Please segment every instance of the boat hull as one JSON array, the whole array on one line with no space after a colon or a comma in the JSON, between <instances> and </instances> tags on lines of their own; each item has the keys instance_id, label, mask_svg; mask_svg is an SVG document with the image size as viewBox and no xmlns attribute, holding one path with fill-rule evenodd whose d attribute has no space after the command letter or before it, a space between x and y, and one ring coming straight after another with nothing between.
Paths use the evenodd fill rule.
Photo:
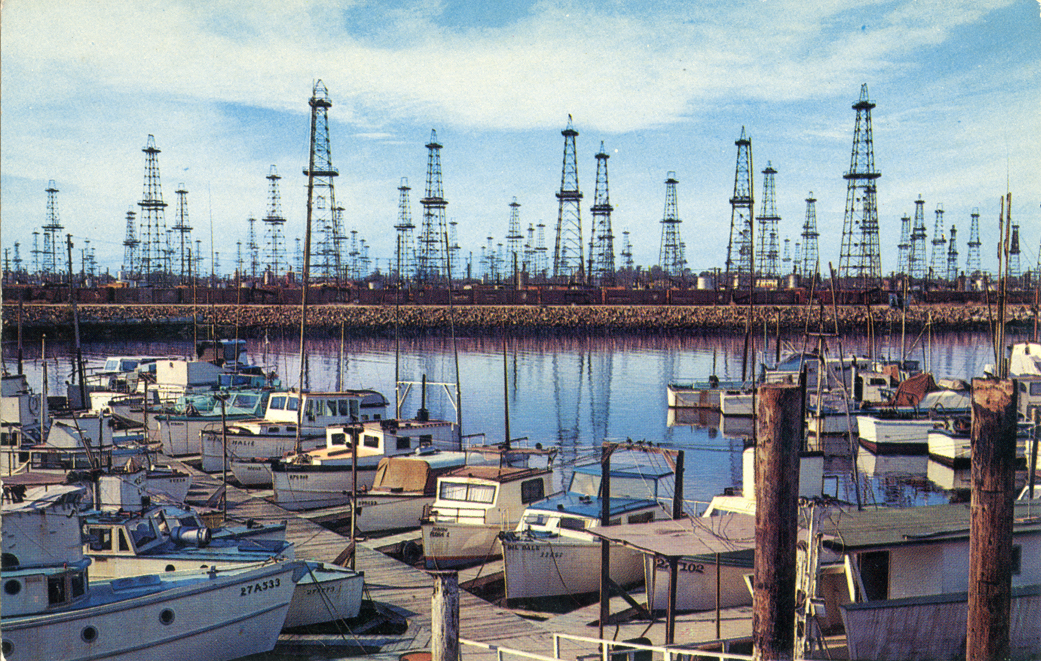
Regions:
<instances>
[{"instance_id":1,"label":"boat hull","mask_svg":"<svg viewBox=\"0 0 1041 661\"><path fill-rule=\"evenodd\" d=\"M351 499L353 479L351 466L309 465L289 465L278 467L272 470L272 483L276 501L280 507L293 511L321 508L347 504ZM357 486L359 490L369 488L374 484L377 462L360 460L357 473Z\"/></svg>"},{"instance_id":2,"label":"boat hull","mask_svg":"<svg viewBox=\"0 0 1041 661\"><path fill-rule=\"evenodd\" d=\"M434 497L424 495L420 493L414 494L400 493L386 494L360 493L358 497L358 518L355 525L360 532L368 534L375 533L385 533L401 530L412 530L419 527L419 521L423 516L423 511L434 502Z\"/></svg>"},{"instance_id":3,"label":"boat hull","mask_svg":"<svg viewBox=\"0 0 1041 661\"><path fill-rule=\"evenodd\" d=\"M351 619L357 616L360 610L364 583L364 575L349 569L326 563L307 563L308 570L297 583L283 629L305 626L343 619Z\"/></svg>"},{"instance_id":4,"label":"boat hull","mask_svg":"<svg viewBox=\"0 0 1041 661\"><path fill-rule=\"evenodd\" d=\"M232 459L259 460L279 458L286 454L297 450L296 438L292 435L281 436L237 434L229 434L227 452L229 467ZM223 471L224 466L224 454L221 433L204 433L201 438L202 450L202 470L209 472ZM325 446L324 436L304 436L300 442L300 451L309 451Z\"/></svg>"},{"instance_id":5,"label":"boat hull","mask_svg":"<svg viewBox=\"0 0 1041 661\"><path fill-rule=\"evenodd\" d=\"M517 541L503 541L502 546L507 600L531 599L585 594L599 591L601 567L601 544L595 541L557 537L552 539L523 538ZM632 549L613 545L610 548L610 577L615 583L625 586L643 581L642 553Z\"/></svg>"},{"instance_id":6,"label":"boat hull","mask_svg":"<svg viewBox=\"0 0 1041 661\"><path fill-rule=\"evenodd\" d=\"M241 486L250 488L269 487L272 485L272 474L270 461L258 460L249 461L237 459L229 462L231 472Z\"/></svg>"},{"instance_id":7,"label":"boat hull","mask_svg":"<svg viewBox=\"0 0 1041 661\"><path fill-rule=\"evenodd\" d=\"M897 420L888 420L865 416L857 416L857 422L860 445L876 454L926 454L928 450L928 432L936 426L936 421L927 419Z\"/></svg>"},{"instance_id":8,"label":"boat hull","mask_svg":"<svg viewBox=\"0 0 1041 661\"><path fill-rule=\"evenodd\" d=\"M501 529L498 525L457 523L453 522L433 522L421 524L425 566L429 569L442 569L463 566L502 556L502 549L499 534Z\"/></svg>"},{"instance_id":9,"label":"boat hull","mask_svg":"<svg viewBox=\"0 0 1041 661\"><path fill-rule=\"evenodd\" d=\"M698 557L689 557L678 560L676 609L683 611L701 611L714 609L716 605L717 566L715 560ZM719 566L719 607L728 608L752 605L752 596L745 585L744 576L754 571L750 563L733 562L721 559ZM667 609L669 590L669 566L665 560L647 556L643 562L648 608L653 611Z\"/></svg>"}]
</instances>

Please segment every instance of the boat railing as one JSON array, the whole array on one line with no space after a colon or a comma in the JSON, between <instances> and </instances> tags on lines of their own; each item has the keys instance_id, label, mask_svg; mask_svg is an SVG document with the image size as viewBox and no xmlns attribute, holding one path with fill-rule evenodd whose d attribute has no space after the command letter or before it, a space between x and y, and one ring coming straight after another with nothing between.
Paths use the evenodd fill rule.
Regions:
<instances>
[{"instance_id":1,"label":"boat railing","mask_svg":"<svg viewBox=\"0 0 1041 661\"><path fill-rule=\"evenodd\" d=\"M748 638L732 639L721 639L693 645L687 644L664 646L614 640L610 640L564 633L553 633L554 660L562 660L562 643L566 641L573 643L585 643L599 647L598 651L587 654L575 654L574 650L569 650L569 657L573 655L578 659L595 659L599 657L603 661L620 661L624 655L627 661L634 661L645 656L642 652L649 652L653 655L658 654L663 661L671 661L686 658L710 659L718 661L751 661L753 656L734 653L727 651L732 643L747 642ZM719 647L722 651L711 649Z\"/></svg>"}]
</instances>

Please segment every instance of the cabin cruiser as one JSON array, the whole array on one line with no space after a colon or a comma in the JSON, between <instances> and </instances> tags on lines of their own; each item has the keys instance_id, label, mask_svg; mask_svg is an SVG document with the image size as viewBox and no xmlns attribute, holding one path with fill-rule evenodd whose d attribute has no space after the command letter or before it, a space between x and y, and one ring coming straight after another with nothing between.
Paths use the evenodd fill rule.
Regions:
<instances>
[{"instance_id":1,"label":"cabin cruiser","mask_svg":"<svg viewBox=\"0 0 1041 661\"><path fill-rule=\"evenodd\" d=\"M173 661L186 658L231 659L272 650L285 621L296 582L307 569L299 562L268 560L258 564L169 572L98 581L91 578L91 559L84 555L78 501L83 491L77 487L59 486L28 493L17 502L3 503L2 576L5 591L0 618L3 657L9 659L50 661L54 659L101 658L132 661L147 651L147 658Z\"/></svg>"},{"instance_id":2,"label":"cabin cruiser","mask_svg":"<svg viewBox=\"0 0 1041 661\"><path fill-rule=\"evenodd\" d=\"M568 490L528 505L515 530L501 535L504 564L506 596L509 601L584 594L598 591L600 584L601 542L588 531L600 526L603 506L601 464L576 466ZM660 483L673 474L671 470L639 467L625 469L612 467L610 474L610 524L643 523L667 516L660 501L665 496ZM642 556L638 551L613 544L610 549L610 579L621 586L638 583L644 576Z\"/></svg>"},{"instance_id":3,"label":"cabin cruiser","mask_svg":"<svg viewBox=\"0 0 1041 661\"><path fill-rule=\"evenodd\" d=\"M231 466L225 461L258 459L265 460L279 458L288 453L318 449L326 444L326 429L331 426L340 426L386 418L388 402L382 394L373 390L361 389L336 392L318 392L276 391L269 395L264 417L241 420L227 425L226 432L219 427L204 429L202 433L202 470L209 472L215 472ZM227 438L226 451L224 446L225 432Z\"/></svg>"},{"instance_id":4,"label":"cabin cruiser","mask_svg":"<svg viewBox=\"0 0 1041 661\"><path fill-rule=\"evenodd\" d=\"M326 447L305 452L291 454L270 462L271 476L276 502L285 509L294 510L312 509L346 504L351 501L354 485L360 490L372 488L379 463L385 457L410 454L423 449L453 449L458 447L458 428L454 423L436 420L408 420L386 419L369 421L359 425L326 427Z\"/></svg>"}]
</instances>

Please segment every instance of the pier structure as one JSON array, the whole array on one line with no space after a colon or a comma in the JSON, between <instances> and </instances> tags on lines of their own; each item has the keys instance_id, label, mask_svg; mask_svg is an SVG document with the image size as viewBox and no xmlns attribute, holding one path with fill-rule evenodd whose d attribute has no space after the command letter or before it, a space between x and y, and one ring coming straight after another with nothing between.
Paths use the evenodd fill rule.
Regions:
<instances>
[{"instance_id":1,"label":"pier structure","mask_svg":"<svg viewBox=\"0 0 1041 661\"><path fill-rule=\"evenodd\" d=\"M54 180L49 180L46 190L47 196L47 205L45 222L43 226L43 245L41 274L45 280L61 281L64 272L63 255L62 247L63 243L62 232L64 228L61 224L58 206L57 195L59 191Z\"/></svg>"},{"instance_id":2,"label":"pier structure","mask_svg":"<svg viewBox=\"0 0 1041 661\"><path fill-rule=\"evenodd\" d=\"M266 270L271 273L274 278L278 278L289 269L285 240L284 227L286 220L282 212L279 182L281 178L278 173L276 165L272 164L269 173L266 177L268 181L268 199L267 212L263 220L265 227L265 244Z\"/></svg>"},{"instance_id":3,"label":"pier structure","mask_svg":"<svg viewBox=\"0 0 1041 661\"><path fill-rule=\"evenodd\" d=\"M820 272L818 245L819 234L817 229L816 208L816 201L811 190L806 200L806 214L801 235L802 239L801 274L805 277L812 277Z\"/></svg>"},{"instance_id":4,"label":"pier structure","mask_svg":"<svg viewBox=\"0 0 1041 661\"><path fill-rule=\"evenodd\" d=\"M328 110L332 105L327 88L321 80L314 85L312 97L309 101L313 116L311 141L312 147L309 166L303 169L303 174L313 180L313 196L312 223L318 236L313 246L305 246L305 252L311 251L310 269L319 277L330 279L339 278L342 274L342 268L340 251L342 230L336 210L335 188L334 182L339 173L332 163L328 115Z\"/></svg>"},{"instance_id":5,"label":"pier structure","mask_svg":"<svg viewBox=\"0 0 1041 661\"><path fill-rule=\"evenodd\" d=\"M450 277L445 264L448 246L446 216L445 211L447 204L443 191L442 172L440 151L443 145L438 142L436 131L432 129L429 142L425 145L428 151L425 194L421 201L423 209L423 218L419 246L419 253L416 276L419 281L425 283L435 283Z\"/></svg>"},{"instance_id":6,"label":"pier structure","mask_svg":"<svg viewBox=\"0 0 1041 661\"><path fill-rule=\"evenodd\" d=\"M882 275L878 232L877 181L881 174L875 167L873 149L873 138L871 110L877 106L869 100L868 87L866 83L861 86L860 100L851 107L856 111L856 118L850 168L843 176L847 183L847 195L843 225L838 276L863 289L875 286L880 282Z\"/></svg>"},{"instance_id":7,"label":"pier structure","mask_svg":"<svg viewBox=\"0 0 1041 661\"><path fill-rule=\"evenodd\" d=\"M165 216L165 208L167 204L163 201L158 156L161 152L156 146L154 136L149 134L143 151L146 155L143 198L137 203L141 210L141 254L140 259L141 279L150 284L164 284L169 273L165 262L169 246L169 237L166 231Z\"/></svg>"},{"instance_id":8,"label":"pier structure","mask_svg":"<svg viewBox=\"0 0 1041 661\"><path fill-rule=\"evenodd\" d=\"M927 276L926 263L926 230L924 218L924 201L919 194L919 198L915 202L915 209L914 222L911 235L911 244L909 256L909 274L913 279L922 280Z\"/></svg>"},{"instance_id":9,"label":"pier structure","mask_svg":"<svg viewBox=\"0 0 1041 661\"><path fill-rule=\"evenodd\" d=\"M966 273L971 277L975 277L981 274L981 259L980 250L981 244L979 232L979 220L980 214L978 208L973 208L970 217L971 221L969 239L967 243L968 249L966 267ZM1038 258L1041 259L1041 253Z\"/></svg>"},{"instance_id":10,"label":"pier structure","mask_svg":"<svg viewBox=\"0 0 1041 661\"><path fill-rule=\"evenodd\" d=\"M593 283L604 285L614 284L615 266L614 238L611 222L611 215L613 208L610 203L609 197L608 156L601 140L600 150L595 156L597 163L597 172L593 206L590 210L592 215L592 226L590 260L590 278Z\"/></svg>"},{"instance_id":11,"label":"pier structure","mask_svg":"<svg viewBox=\"0 0 1041 661\"><path fill-rule=\"evenodd\" d=\"M576 138L579 134L573 127L572 117L569 113L567 127L561 132L564 137L564 150L560 190L556 194L558 201L558 216L556 228L553 269L553 276L561 282L584 282L586 278L584 260L583 235L581 221L581 204L582 194L579 187L576 148Z\"/></svg>"},{"instance_id":12,"label":"pier structure","mask_svg":"<svg viewBox=\"0 0 1041 661\"><path fill-rule=\"evenodd\" d=\"M662 229L659 256L659 266L665 275L673 277L678 277L682 275L686 265L682 249L680 226L682 222L678 213L677 181L675 171L669 171L665 180L666 190L664 213L661 221Z\"/></svg>"},{"instance_id":13,"label":"pier structure","mask_svg":"<svg viewBox=\"0 0 1041 661\"><path fill-rule=\"evenodd\" d=\"M730 201L732 213L725 268L725 289L739 288L743 282L751 281L754 285L753 224L754 193L751 174L752 170L752 151L751 140L746 136L745 127L742 126L740 137L734 144L738 147L734 191ZM731 283L731 274L735 277Z\"/></svg>"},{"instance_id":14,"label":"pier structure","mask_svg":"<svg viewBox=\"0 0 1041 661\"><path fill-rule=\"evenodd\" d=\"M396 236L396 241L394 263L391 271L400 280L411 280L415 275L415 255L414 232L415 228L412 219L409 195L410 190L407 177L401 177L399 188L398 221L395 226Z\"/></svg>"},{"instance_id":15,"label":"pier structure","mask_svg":"<svg viewBox=\"0 0 1041 661\"><path fill-rule=\"evenodd\" d=\"M188 261L191 248L191 234L192 228L190 224L187 203L187 190L184 184L180 183L175 193L177 197L177 214L175 224L171 229L177 235L178 255L180 264L179 277L181 284L185 283L189 275L189 269L190 265Z\"/></svg>"},{"instance_id":16,"label":"pier structure","mask_svg":"<svg viewBox=\"0 0 1041 661\"><path fill-rule=\"evenodd\" d=\"M780 218L776 209L775 177L777 172L768 160L768 165L762 172L764 176L764 183L761 213L756 219L758 223L759 230L758 243L756 253L756 269L762 276L774 278L780 275L780 269L778 243L778 230Z\"/></svg>"}]
</instances>

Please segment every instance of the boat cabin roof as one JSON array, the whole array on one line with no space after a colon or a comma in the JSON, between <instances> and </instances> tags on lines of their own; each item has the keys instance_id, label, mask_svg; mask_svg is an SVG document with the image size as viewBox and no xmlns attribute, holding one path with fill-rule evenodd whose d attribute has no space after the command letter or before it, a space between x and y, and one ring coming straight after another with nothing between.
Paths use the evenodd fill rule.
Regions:
<instances>
[{"instance_id":1,"label":"boat cabin roof","mask_svg":"<svg viewBox=\"0 0 1041 661\"><path fill-rule=\"evenodd\" d=\"M592 528L587 531L595 536L650 554L675 558L707 554L737 552L755 548L755 516L737 513L727 513L720 516L658 520L652 522Z\"/></svg>"},{"instance_id":2,"label":"boat cabin roof","mask_svg":"<svg viewBox=\"0 0 1041 661\"><path fill-rule=\"evenodd\" d=\"M528 511L536 511L598 519L602 513L600 499L572 492L564 492L528 505ZM620 497L611 497L610 512L611 517L646 508L650 505L657 505L657 500Z\"/></svg>"},{"instance_id":3,"label":"boat cabin roof","mask_svg":"<svg viewBox=\"0 0 1041 661\"><path fill-rule=\"evenodd\" d=\"M451 472L438 479L444 481L456 481L469 478L493 482L506 483L532 476L546 471L538 469L520 468L504 466L472 465L462 467Z\"/></svg>"},{"instance_id":4,"label":"boat cabin roof","mask_svg":"<svg viewBox=\"0 0 1041 661\"><path fill-rule=\"evenodd\" d=\"M618 467L612 466L610 470L611 477L657 480L672 475L673 471L667 468L649 466ZM602 474L602 465L597 463L574 466L574 472L583 474L601 476Z\"/></svg>"}]
</instances>

